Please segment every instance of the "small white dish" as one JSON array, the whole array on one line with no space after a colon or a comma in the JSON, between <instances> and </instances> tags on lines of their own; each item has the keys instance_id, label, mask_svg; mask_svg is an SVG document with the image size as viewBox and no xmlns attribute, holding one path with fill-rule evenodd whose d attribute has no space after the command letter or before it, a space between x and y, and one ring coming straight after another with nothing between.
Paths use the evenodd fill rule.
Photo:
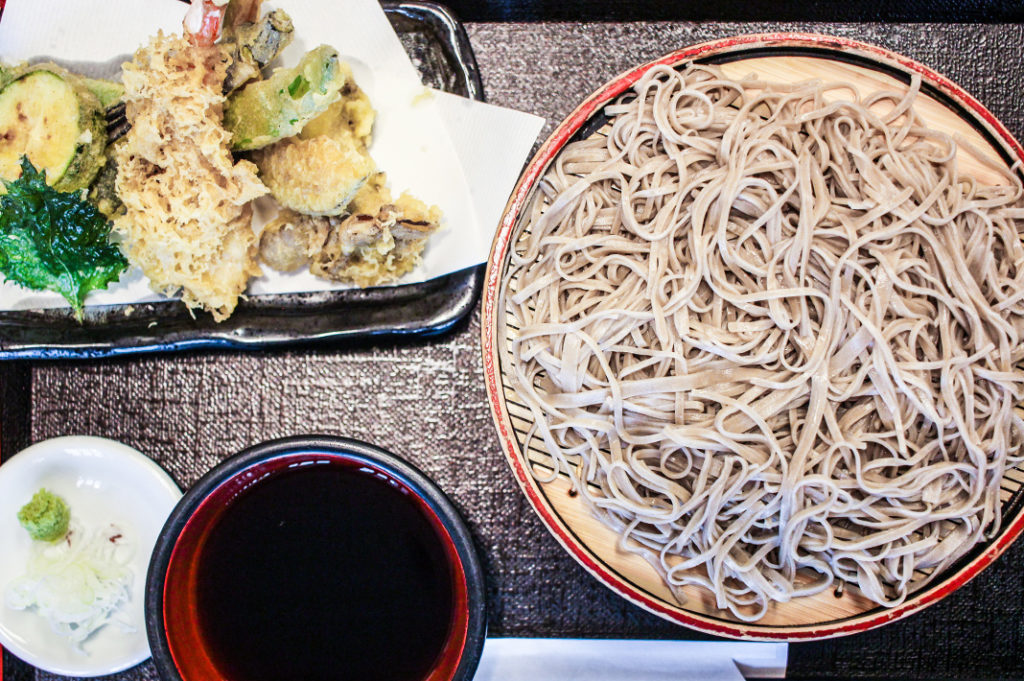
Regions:
<instances>
[{"instance_id":1,"label":"small white dish","mask_svg":"<svg viewBox=\"0 0 1024 681\"><path fill-rule=\"evenodd\" d=\"M151 459L124 444L98 437L74 436L47 440L28 447L0 466L0 644L18 657L40 669L59 675L89 677L110 674L132 667L150 657L144 618L144 595L147 568L154 544L168 516L182 494L170 476ZM42 486L65 499L75 520L88 528L114 522L134 535L132 596L127 609L136 631L126 634L118 626L106 625L83 642L84 654L75 650L70 642L53 631L48 622L33 609L18 611L5 605L2 593L10 582L24 573L32 540L17 520L16 513Z\"/></svg>"}]
</instances>

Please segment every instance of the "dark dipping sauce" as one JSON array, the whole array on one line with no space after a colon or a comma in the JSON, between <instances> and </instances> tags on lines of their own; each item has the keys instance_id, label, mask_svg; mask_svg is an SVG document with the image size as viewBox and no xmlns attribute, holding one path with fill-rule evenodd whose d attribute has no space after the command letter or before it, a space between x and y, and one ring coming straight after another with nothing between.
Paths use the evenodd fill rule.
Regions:
<instances>
[{"instance_id":1,"label":"dark dipping sauce","mask_svg":"<svg viewBox=\"0 0 1024 681\"><path fill-rule=\"evenodd\" d=\"M352 463L332 462L282 470L261 481L231 501L209 533L208 539L198 556L197 570L199 626L214 664L228 681L419 681L428 677L445 646L453 616L453 574L443 543L422 502L397 481Z\"/></svg>"}]
</instances>

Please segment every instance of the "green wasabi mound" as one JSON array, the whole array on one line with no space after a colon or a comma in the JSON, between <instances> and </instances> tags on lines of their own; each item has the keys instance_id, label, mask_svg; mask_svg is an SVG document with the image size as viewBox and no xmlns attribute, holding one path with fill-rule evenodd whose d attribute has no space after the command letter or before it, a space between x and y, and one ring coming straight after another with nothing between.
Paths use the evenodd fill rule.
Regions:
<instances>
[{"instance_id":1,"label":"green wasabi mound","mask_svg":"<svg viewBox=\"0 0 1024 681\"><path fill-rule=\"evenodd\" d=\"M27 504L20 509L17 515L19 521L34 540L55 542L64 537L68 530L70 517L69 508L62 498L44 489L40 489Z\"/></svg>"}]
</instances>

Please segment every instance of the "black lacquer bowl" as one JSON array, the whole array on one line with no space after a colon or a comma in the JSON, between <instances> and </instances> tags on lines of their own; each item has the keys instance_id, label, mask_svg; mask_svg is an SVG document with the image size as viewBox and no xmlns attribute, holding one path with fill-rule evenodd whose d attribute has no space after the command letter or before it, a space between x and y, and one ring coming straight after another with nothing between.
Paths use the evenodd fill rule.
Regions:
<instances>
[{"instance_id":1,"label":"black lacquer bowl","mask_svg":"<svg viewBox=\"0 0 1024 681\"><path fill-rule=\"evenodd\" d=\"M157 540L149 567L145 591L146 630L155 665L163 681L204 681L211 678L264 679L290 675L347 678L389 678L422 681L469 681L474 675L484 643L486 625L483 574L470 534L454 506L439 488L418 469L395 455L359 441L329 436L301 436L270 441L245 450L217 466L190 489L173 510Z\"/></svg>"}]
</instances>

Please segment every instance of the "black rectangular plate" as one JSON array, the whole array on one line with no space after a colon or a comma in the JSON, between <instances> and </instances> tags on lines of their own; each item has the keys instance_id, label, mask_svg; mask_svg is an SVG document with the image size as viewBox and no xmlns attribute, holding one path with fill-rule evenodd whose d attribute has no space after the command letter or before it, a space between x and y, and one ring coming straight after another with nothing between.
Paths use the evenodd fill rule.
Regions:
<instances>
[{"instance_id":1,"label":"black rectangular plate","mask_svg":"<svg viewBox=\"0 0 1024 681\"><path fill-rule=\"evenodd\" d=\"M241 301L230 319L216 324L208 314L198 313L194 319L181 301L171 300L144 304L87 307L84 323L76 322L69 309L0 311L0 359L72 359L210 347L261 349L286 344L315 343L389 335L433 335L445 332L471 310L481 290L484 266L480 265L421 283L363 289L255 296ZM443 7L431 2L382 3L386 13L426 85L483 101L483 88L475 59L463 26Z\"/></svg>"}]
</instances>

